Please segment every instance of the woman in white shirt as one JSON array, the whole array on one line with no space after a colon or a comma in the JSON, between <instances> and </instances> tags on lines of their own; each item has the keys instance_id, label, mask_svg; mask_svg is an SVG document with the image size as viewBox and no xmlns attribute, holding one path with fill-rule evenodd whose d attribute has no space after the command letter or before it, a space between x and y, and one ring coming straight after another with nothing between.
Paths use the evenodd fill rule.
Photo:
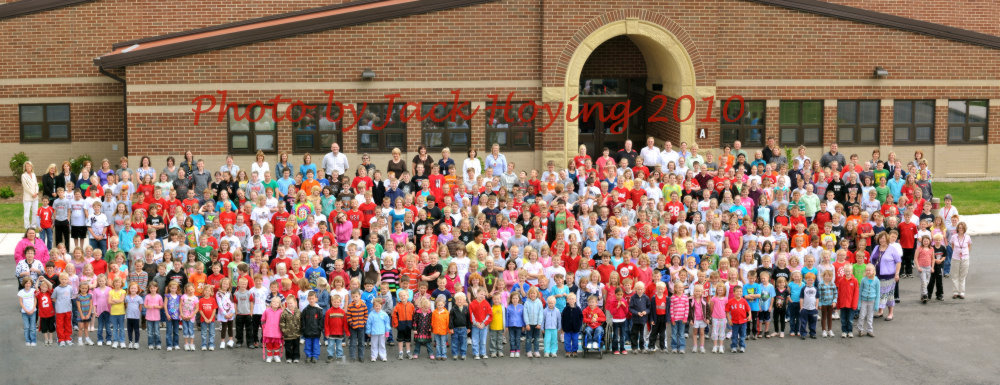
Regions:
<instances>
[{"instance_id":1,"label":"woman in white shirt","mask_svg":"<svg viewBox=\"0 0 1000 385\"><path fill-rule=\"evenodd\" d=\"M269 163L265 160L265 156L262 151L258 150L255 162L251 164L251 177L254 172L257 172L256 182L263 182L265 172L268 172L270 169Z\"/></svg>"},{"instance_id":2,"label":"woman in white shirt","mask_svg":"<svg viewBox=\"0 0 1000 385\"><path fill-rule=\"evenodd\" d=\"M467 176L466 170L470 168L474 169L473 179L477 178L481 174L482 170L482 165L477 158L478 152L471 148L468 152L468 158L463 161L461 173L465 179Z\"/></svg>"},{"instance_id":3,"label":"woman in white shirt","mask_svg":"<svg viewBox=\"0 0 1000 385\"><path fill-rule=\"evenodd\" d=\"M39 196L39 190L38 181L33 169L33 165L30 161L26 161L23 166L24 172L21 176L22 189L23 193L23 224L25 229L38 226L38 219L37 215Z\"/></svg>"}]
</instances>

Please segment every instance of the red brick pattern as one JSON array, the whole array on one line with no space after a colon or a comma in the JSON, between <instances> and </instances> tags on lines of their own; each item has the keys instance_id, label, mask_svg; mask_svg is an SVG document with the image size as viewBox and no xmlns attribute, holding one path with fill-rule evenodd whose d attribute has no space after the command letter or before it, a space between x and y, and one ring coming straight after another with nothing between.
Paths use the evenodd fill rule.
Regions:
<instances>
[{"instance_id":1,"label":"red brick pattern","mask_svg":"<svg viewBox=\"0 0 1000 385\"><path fill-rule=\"evenodd\" d=\"M878 137L880 145L885 146L890 146L894 144L894 132L893 123L894 125L893 105L880 105L880 113L879 132Z\"/></svg>"}]
</instances>

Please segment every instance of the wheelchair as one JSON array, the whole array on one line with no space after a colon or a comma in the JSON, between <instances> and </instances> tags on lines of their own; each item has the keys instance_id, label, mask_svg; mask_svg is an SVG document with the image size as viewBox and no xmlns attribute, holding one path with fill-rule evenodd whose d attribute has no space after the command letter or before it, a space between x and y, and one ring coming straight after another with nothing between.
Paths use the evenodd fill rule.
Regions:
<instances>
[{"instance_id":1,"label":"wheelchair","mask_svg":"<svg viewBox=\"0 0 1000 385\"><path fill-rule=\"evenodd\" d=\"M587 358L588 353L597 354L598 358L602 359L606 344L609 340L609 336L608 323L606 322L601 325L604 332L602 336L599 340L595 341L587 337L586 331L586 327L584 327L584 331L581 332L583 342L581 348L581 358ZM598 349L592 349L588 347L591 342L598 342Z\"/></svg>"}]
</instances>

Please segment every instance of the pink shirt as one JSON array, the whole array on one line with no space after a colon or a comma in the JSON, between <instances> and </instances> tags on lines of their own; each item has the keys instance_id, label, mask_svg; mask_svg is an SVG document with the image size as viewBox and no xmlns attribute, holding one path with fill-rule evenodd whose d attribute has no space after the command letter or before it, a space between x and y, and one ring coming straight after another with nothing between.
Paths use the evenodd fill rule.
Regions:
<instances>
[{"instance_id":1,"label":"pink shirt","mask_svg":"<svg viewBox=\"0 0 1000 385\"><path fill-rule=\"evenodd\" d=\"M107 286L102 287L104 288L94 288L91 292L93 299L94 314L99 315L104 312L109 312L110 309L108 301L111 288Z\"/></svg>"},{"instance_id":2,"label":"pink shirt","mask_svg":"<svg viewBox=\"0 0 1000 385\"><path fill-rule=\"evenodd\" d=\"M147 309L146 314L146 321L160 321L160 313L159 309L151 309L151 307L159 307L163 306L163 301L162 297L158 294L148 294L145 298L144 305Z\"/></svg>"},{"instance_id":3,"label":"pink shirt","mask_svg":"<svg viewBox=\"0 0 1000 385\"><path fill-rule=\"evenodd\" d=\"M711 316L714 319L726 319L726 306L728 302L728 297L717 297L712 297L711 302L712 311Z\"/></svg>"},{"instance_id":4,"label":"pink shirt","mask_svg":"<svg viewBox=\"0 0 1000 385\"><path fill-rule=\"evenodd\" d=\"M269 306L263 314L261 321L264 338L282 338L280 327L280 318L282 310L280 309L273 309Z\"/></svg>"}]
</instances>

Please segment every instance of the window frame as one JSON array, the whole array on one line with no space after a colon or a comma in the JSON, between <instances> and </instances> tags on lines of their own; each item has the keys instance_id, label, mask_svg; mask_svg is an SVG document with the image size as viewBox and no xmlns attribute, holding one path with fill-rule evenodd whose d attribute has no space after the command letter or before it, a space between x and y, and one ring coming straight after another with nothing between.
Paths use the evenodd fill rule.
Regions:
<instances>
[{"instance_id":1,"label":"window frame","mask_svg":"<svg viewBox=\"0 0 1000 385\"><path fill-rule=\"evenodd\" d=\"M787 145L802 146L823 146L823 125L825 117L825 104L823 100L780 100L779 104L778 129L779 127L778 136L779 144L783 146ZM803 123L804 109L801 107L806 103L818 103L820 108L820 117L818 125L811 124L807 125ZM795 103L799 105L798 111L797 124L785 124L781 122L781 112L784 108L781 106L786 103ZM819 130L818 141L814 142L806 142L804 136L805 129L810 129L815 128ZM796 129L796 142L786 142L783 138L782 134L785 129Z\"/></svg>"},{"instance_id":2,"label":"window frame","mask_svg":"<svg viewBox=\"0 0 1000 385\"><path fill-rule=\"evenodd\" d=\"M399 148L401 152L407 153L407 124L403 118L406 113L408 103L401 101L395 101L392 103L367 103L363 102L357 103L359 121L355 124L354 128L357 132L356 144L359 153L370 153L375 154L386 153L390 153L393 148ZM381 130L375 130L374 128L362 130L360 120L365 119L370 112L373 106L385 107L386 110L384 118L392 119L393 115L398 114L396 121L391 121L384 126ZM403 134L403 143L398 146L389 147L387 139L388 134ZM376 140L374 145L366 145L362 143L362 138L372 134L376 135ZM388 107L392 107L391 112Z\"/></svg>"},{"instance_id":3,"label":"window frame","mask_svg":"<svg viewBox=\"0 0 1000 385\"><path fill-rule=\"evenodd\" d=\"M484 116L485 124L486 145L489 149L494 144L499 144L501 151L535 151L535 118L537 114L538 103L531 101L511 101L509 113L513 119L500 122L504 117L505 112L501 107L506 107L506 101L496 101L496 109L489 109L495 104L492 100L487 102ZM529 121L521 122L520 110L523 105L532 105L535 110ZM489 140L491 134L496 134L501 133L506 134L507 138L507 144L500 144ZM527 134L528 140L528 145L523 145L514 144L513 138L515 134ZM490 122L493 113L497 116L498 123L504 123L508 126L500 129Z\"/></svg>"},{"instance_id":4,"label":"window frame","mask_svg":"<svg viewBox=\"0 0 1000 385\"><path fill-rule=\"evenodd\" d=\"M764 147L767 135L766 130L767 107L766 100L747 100L743 102L743 114L734 122L727 122L726 105L724 101L720 106L720 124L719 141L720 147L733 144L724 142L724 130L736 130L736 137L742 144L754 147ZM761 103L763 114L760 119L761 124L744 124L743 119L748 112L747 106L751 103ZM759 129L761 134L761 138L759 142L746 140L750 136L746 133L753 129ZM739 107L739 103L728 103L731 108L734 106Z\"/></svg>"},{"instance_id":5,"label":"window frame","mask_svg":"<svg viewBox=\"0 0 1000 385\"><path fill-rule=\"evenodd\" d=\"M312 130L302 129L302 121L294 122L291 123L291 139L292 153L298 154L311 153L324 153L329 151L329 146L322 146L322 136L327 135L331 133L335 135L334 142L343 145L343 112L341 109L335 122L335 128L332 130L321 130L319 126L319 119L316 119L316 128ZM297 146L296 137L300 135L308 135L313 135L313 147L309 148ZM325 117L327 105L320 103L309 105L314 107L305 111L312 111L313 116ZM292 109L290 117L294 119L301 119L299 114L302 114L303 106L297 105ZM318 115L320 111L324 112L322 116ZM330 108L337 109L336 105Z\"/></svg>"},{"instance_id":6,"label":"window frame","mask_svg":"<svg viewBox=\"0 0 1000 385\"><path fill-rule=\"evenodd\" d=\"M958 145L967 144L972 144L976 145L988 143L989 105L989 101L984 99L948 99L948 109L946 139L949 145L954 144ZM970 102L979 102L983 103L986 109L986 115L983 123L970 123L969 115ZM949 105L953 102L965 102L964 123L951 123L951 106ZM983 130L983 139L974 141L969 140L971 127L977 127L981 126ZM953 127L961 127L963 130L963 139L960 141L953 141L950 134Z\"/></svg>"},{"instance_id":7,"label":"window frame","mask_svg":"<svg viewBox=\"0 0 1000 385\"><path fill-rule=\"evenodd\" d=\"M461 114L471 117L471 102L465 102L459 101L457 108L454 101L440 102L420 102L420 117L428 116L428 118L420 120L421 130L421 143L426 146L428 151L439 151L447 147L452 151L460 151L464 152L472 147L472 119L464 121L466 127L462 128L457 125L457 120L462 118L459 112L455 112L454 120L445 120L441 122L437 122L433 121L429 114L435 106L444 105L445 116L452 113L456 108L467 110ZM432 145L427 136L434 133L441 134L441 146ZM452 140L454 134L465 134L467 139L465 144L455 144ZM448 128L448 122L455 123L455 127ZM441 127L428 127L439 125Z\"/></svg>"},{"instance_id":8,"label":"window frame","mask_svg":"<svg viewBox=\"0 0 1000 385\"><path fill-rule=\"evenodd\" d=\"M266 154L278 154L279 143L277 123L274 117L274 111L271 110L271 119L274 126L272 130L266 131L265 130L257 131L256 126L260 119L256 122L251 119L255 116L252 110L246 113L248 127L248 131L232 131L232 120L229 113L238 113L240 109L248 109L252 104L236 105L236 112L232 112L233 108L227 108L226 114L227 130L227 149L229 154L249 155L256 154L259 150ZM273 144L270 150L257 149L256 143L258 132L262 134L269 133L273 138ZM247 149L237 149L233 148L233 137L247 135ZM254 106L254 108L260 110L262 114L271 109L267 106Z\"/></svg>"},{"instance_id":9,"label":"window frame","mask_svg":"<svg viewBox=\"0 0 1000 385\"><path fill-rule=\"evenodd\" d=\"M837 114L837 137L836 142L840 145L855 146L878 145L880 136L881 108L881 101L869 99L854 99L850 100L837 100L837 106L838 110ZM876 117L874 123L861 123L861 109L862 103L874 103L876 107ZM854 104L854 123L841 123L840 120L841 103L849 103ZM862 130L867 128L874 129L874 139L869 141L862 140ZM841 128L851 128L853 132L853 140L845 140L841 138Z\"/></svg>"},{"instance_id":10,"label":"window frame","mask_svg":"<svg viewBox=\"0 0 1000 385\"><path fill-rule=\"evenodd\" d=\"M63 143L72 141L72 109L70 103L33 103L29 104L18 104L19 143ZM25 122L23 119L23 107L42 107L42 121L38 122ZM54 106L66 107L68 112L68 117L66 121L48 121L48 108ZM25 138L25 125L40 125L42 130L42 137L37 139ZM62 125L65 124L67 133L66 138L50 138L50 125Z\"/></svg>"},{"instance_id":11,"label":"window frame","mask_svg":"<svg viewBox=\"0 0 1000 385\"><path fill-rule=\"evenodd\" d=\"M894 100L893 107L893 144L898 145L933 145L935 136L936 104L935 100L931 99L906 99L902 100ZM916 122L917 111L916 107L918 102L930 102L931 106L931 122ZM897 123L895 117L898 110L897 105L900 103L908 103L910 106L910 114L908 123ZM917 140L917 126L929 125L930 129L930 135L928 140ZM909 131L908 140L901 140L897 139L896 131L900 129L905 129Z\"/></svg>"}]
</instances>

